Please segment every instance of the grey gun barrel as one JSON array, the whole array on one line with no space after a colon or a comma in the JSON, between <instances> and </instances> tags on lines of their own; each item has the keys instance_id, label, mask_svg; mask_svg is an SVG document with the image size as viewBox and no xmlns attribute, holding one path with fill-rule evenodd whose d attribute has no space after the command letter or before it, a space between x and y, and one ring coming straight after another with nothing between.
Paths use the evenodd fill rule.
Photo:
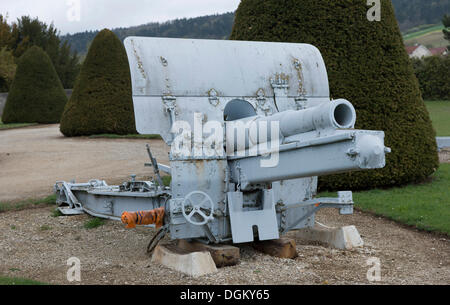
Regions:
<instances>
[{"instance_id":1,"label":"grey gun barrel","mask_svg":"<svg viewBox=\"0 0 450 305\"><path fill-rule=\"evenodd\" d=\"M386 154L392 150L384 145L384 132L357 130L337 130L335 134L328 136L285 144L281 144L276 150L272 151L269 159L266 155L244 156L237 156L229 157L233 181L241 186L244 191L253 185L300 178L333 174L371 169L383 168L386 163Z\"/></svg>"},{"instance_id":2,"label":"grey gun barrel","mask_svg":"<svg viewBox=\"0 0 450 305\"><path fill-rule=\"evenodd\" d=\"M268 117L261 117L256 120L257 123L266 122L270 126L270 122L279 122L280 126L280 133L283 137L287 137L315 130L332 129L344 129L353 128L356 122L356 112L352 104L346 100L341 99L325 103L315 107L296 111L292 110L284 111ZM255 134L250 134L252 141L254 138Z\"/></svg>"},{"instance_id":3,"label":"grey gun barrel","mask_svg":"<svg viewBox=\"0 0 450 305\"><path fill-rule=\"evenodd\" d=\"M238 151L248 149L259 144L272 141L276 137L280 139L316 130L339 129L345 129L354 128L356 121L356 112L352 104L348 101L343 99L339 99L310 108L302 110L290 110L277 113L271 116L264 117L262 116L251 117L231 122L227 122L227 145L234 145L234 151ZM274 122L277 127L275 131L274 127Z\"/></svg>"},{"instance_id":4,"label":"grey gun barrel","mask_svg":"<svg viewBox=\"0 0 450 305\"><path fill-rule=\"evenodd\" d=\"M242 189L250 188L255 185L277 181L371 169L383 168L386 163L386 154L391 150L384 145L385 132L379 131L355 130L356 112L351 103L345 100L336 100L308 109L295 111L291 110L282 112L266 117L254 117L245 119L245 145L234 139L234 133L229 133L227 125L227 141L233 141L237 147L235 155L229 155L232 173L233 181L240 185ZM269 127L275 122L278 128ZM273 162L267 161L269 155Z\"/></svg>"}]
</instances>

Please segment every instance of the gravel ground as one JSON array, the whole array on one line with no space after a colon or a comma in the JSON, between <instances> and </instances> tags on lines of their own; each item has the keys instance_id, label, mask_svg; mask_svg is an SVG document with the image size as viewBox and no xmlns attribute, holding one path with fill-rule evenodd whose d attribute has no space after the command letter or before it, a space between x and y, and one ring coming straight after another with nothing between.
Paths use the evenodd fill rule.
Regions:
<instances>
[{"instance_id":1,"label":"gravel ground","mask_svg":"<svg viewBox=\"0 0 450 305\"><path fill-rule=\"evenodd\" d=\"M0 214L0 231L2 235L0 242L0 274L12 277L23 277L54 284L69 284L66 278L68 268L66 264L69 257L78 257L81 262L81 284L154 284L159 285L182 284L362 284L370 284L366 276L370 266L366 265L368 259L373 257L380 258L382 277L380 284L450 284L450 239L406 228L387 220L358 212L351 216L341 217L336 210L323 210L318 215L318 221L333 226L339 226L353 224L357 226L366 244L363 248L350 251L342 251L296 239L299 256L296 260L274 258L257 252L248 246L241 246L241 263L236 266L223 268L216 274L194 279L161 266L152 264L145 252L146 246L154 231L145 227L127 231L119 222L109 221L102 227L88 230L83 227L84 222L90 218L86 215L54 218L50 216L53 208L47 207L30 210ZM289 236L295 238L295 232L291 232Z\"/></svg>"}]
</instances>

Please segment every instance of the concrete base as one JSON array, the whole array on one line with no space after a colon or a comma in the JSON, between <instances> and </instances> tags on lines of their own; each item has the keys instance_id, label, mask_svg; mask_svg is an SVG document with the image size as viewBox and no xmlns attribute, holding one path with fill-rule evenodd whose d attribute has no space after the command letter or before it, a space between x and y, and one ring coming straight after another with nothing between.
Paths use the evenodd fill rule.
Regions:
<instances>
[{"instance_id":1,"label":"concrete base","mask_svg":"<svg viewBox=\"0 0 450 305\"><path fill-rule=\"evenodd\" d=\"M198 277L218 272L216 265L209 252L190 252L182 250L175 245L165 244L167 245L158 245L154 251L151 262L154 263L160 264L174 270L193 277Z\"/></svg>"},{"instance_id":2,"label":"concrete base","mask_svg":"<svg viewBox=\"0 0 450 305\"><path fill-rule=\"evenodd\" d=\"M190 252L202 252L206 251L209 252L217 267L218 268L229 266L233 266L239 264L240 258L240 249L237 247L229 245L206 245L199 242L189 242L185 240L179 240L177 244L178 248Z\"/></svg>"},{"instance_id":3,"label":"concrete base","mask_svg":"<svg viewBox=\"0 0 450 305\"><path fill-rule=\"evenodd\" d=\"M264 241L254 242L252 245L256 250L264 253L274 257L290 259L294 259L298 257L298 254L296 248L296 243L294 239L284 237L276 240Z\"/></svg>"},{"instance_id":4,"label":"concrete base","mask_svg":"<svg viewBox=\"0 0 450 305\"><path fill-rule=\"evenodd\" d=\"M349 226L333 229L318 228L310 229L303 229L296 232L296 235L298 238L310 241L318 241L339 249L350 250L359 247L363 247L364 243L358 231L355 226Z\"/></svg>"}]
</instances>

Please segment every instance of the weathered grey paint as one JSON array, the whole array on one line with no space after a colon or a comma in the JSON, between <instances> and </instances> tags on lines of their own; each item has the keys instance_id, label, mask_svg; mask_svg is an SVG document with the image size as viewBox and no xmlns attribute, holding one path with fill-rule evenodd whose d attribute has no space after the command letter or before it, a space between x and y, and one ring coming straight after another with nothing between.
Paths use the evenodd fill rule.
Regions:
<instances>
[{"instance_id":1,"label":"weathered grey paint","mask_svg":"<svg viewBox=\"0 0 450 305\"><path fill-rule=\"evenodd\" d=\"M304 100L308 104L329 102L328 77L324 61L318 49L307 44L210 40L130 37L124 41L130 65L133 90L133 97L137 131L142 134L160 134L169 145L172 139L171 130L171 121L186 121L193 126L193 116L195 112L205 113L210 121L223 121L224 108L232 100L242 98L252 104L258 115L273 114L278 111L302 109Z\"/></svg>"}]
</instances>

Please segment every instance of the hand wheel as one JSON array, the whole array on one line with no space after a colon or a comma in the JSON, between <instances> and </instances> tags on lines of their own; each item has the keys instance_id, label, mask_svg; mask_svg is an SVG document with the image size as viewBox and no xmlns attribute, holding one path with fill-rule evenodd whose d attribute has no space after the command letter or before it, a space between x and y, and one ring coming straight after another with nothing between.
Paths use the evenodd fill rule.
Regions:
<instances>
[{"instance_id":1,"label":"hand wheel","mask_svg":"<svg viewBox=\"0 0 450 305\"><path fill-rule=\"evenodd\" d=\"M186 196L182 203L182 211L183 215L190 224L197 225L204 225L215 218L213 216L214 208L214 204L212 200L209 195L201 191L194 191ZM203 218L201 221L197 221L193 220L194 215L198 215ZM186 210L187 206L193 207L189 214L187 214ZM203 210L208 210L210 215L206 215ZM206 207L204 206L206 203Z\"/></svg>"}]
</instances>

